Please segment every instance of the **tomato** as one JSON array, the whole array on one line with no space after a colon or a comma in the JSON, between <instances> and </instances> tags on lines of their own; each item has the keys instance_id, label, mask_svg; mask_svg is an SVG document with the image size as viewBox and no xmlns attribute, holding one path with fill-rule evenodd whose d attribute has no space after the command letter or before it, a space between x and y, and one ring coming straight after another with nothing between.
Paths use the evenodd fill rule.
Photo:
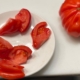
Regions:
<instances>
[{"instance_id":1,"label":"tomato","mask_svg":"<svg viewBox=\"0 0 80 80\"><path fill-rule=\"evenodd\" d=\"M15 65L12 63L12 61L6 59L2 59L1 61L0 59L0 67L3 71L8 72L21 72L22 71L24 67L23 66Z\"/></svg>"},{"instance_id":2,"label":"tomato","mask_svg":"<svg viewBox=\"0 0 80 80\"><path fill-rule=\"evenodd\" d=\"M1 47L9 49L13 48L13 47L8 41L1 37L0 38L0 48L3 48Z\"/></svg>"},{"instance_id":3,"label":"tomato","mask_svg":"<svg viewBox=\"0 0 80 80\"><path fill-rule=\"evenodd\" d=\"M12 72L10 73L5 72L1 70L0 71L0 76L5 79L11 80L15 79L19 79L24 78L25 74L23 72L13 73Z\"/></svg>"},{"instance_id":4,"label":"tomato","mask_svg":"<svg viewBox=\"0 0 80 80\"><path fill-rule=\"evenodd\" d=\"M41 22L37 24L34 28L31 33L31 36L34 38L43 31L44 31L43 28L44 30L47 25L47 23L45 22Z\"/></svg>"},{"instance_id":5,"label":"tomato","mask_svg":"<svg viewBox=\"0 0 80 80\"><path fill-rule=\"evenodd\" d=\"M0 37L0 59L10 58L8 56L10 51L11 51L13 47L8 41L3 38Z\"/></svg>"},{"instance_id":6,"label":"tomato","mask_svg":"<svg viewBox=\"0 0 80 80\"><path fill-rule=\"evenodd\" d=\"M68 33L69 34L74 37L79 37L80 35L80 0L65 0L62 4L59 11L59 15L60 15L63 27L65 28Z\"/></svg>"},{"instance_id":7,"label":"tomato","mask_svg":"<svg viewBox=\"0 0 80 80\"><path fill-rule=\"evenodd\" d=\"M31 56L32 51L29 47L22 45L17 45L19 46L14 46L14 47L10 54L9 53L10 60L11 58L12 63L19 65L20 64L26 63L27 59Z\"/></svg>"},{"instance_id":8,"label":"tomato","mask_svg":"<svg viewBox=\"0 0 80 80\"><path fill-rule=\"evenodd\" d=\"M0 54L0 59L10 59L9 56L10 51L11 53L11 49L7 49L2 51L1 49Z\"/></svg>"},{"instance_id":9,"label":"tomato","mask_svg":"<svg viewBox=\"0 0 80 80\"><path fill-rule=\"evenodd\" d=\"M33 42L33 47L37 49L40 48L41 44L42 46L44 42L45 43L49 38L51 34L51 30L45 26L47 26L47 23L45 22L41 22L37 24L32 31L31 34Z\"/></svg>"},{"instance_id":10,"label":"tomato","mask_svg":"<svg viewBox=\"0 0 80 80\"><path fill-rule=\"evenodd\" d=\"M13 63L9 60L4 59L0 60L0 76L5 79L16 79L23 78L25 75L23 71L23 68L25 67L21 66L12 64Z\"/></svg>"},{"instance_id":11,"label":"tomato","mask_svg":"<svg viewBox=\"0 0 80 80\"><path fill-rule=\"evenodd\" d=\"M29 10L22 8L19 12L15 17L15 19L21 20L22 24L21 28L19 28L19 29L21 33L26 31L26 29L27 31L30 26L31 20L31 14Z\"/></svg>"},{"instance_id":12,"label":"tomato","mask_svg":"<svg viewBox=\"0 0 80 80\"><path fill-rule=\"evenodd\" d=\"M10 57L13 64L17 64L17 65L22 64L27 62L27 55L26 52L22 50L17 50L15 53L13 53L13 55ZM15 55L13 56L13 55Z\"/></svg>"},{"instance_id":13,"label":"tomato","mask_svg":"<svg viewBox=\"0 0 80 80\"><path fill-rule=\"evenodd\" d=\"M11 34L17 32L21 26L21 21L20 20L16 20L16 19L11 18L6 22L7 23L3 25L0 30L0 35Z\"/></svg>"}]
</instances>

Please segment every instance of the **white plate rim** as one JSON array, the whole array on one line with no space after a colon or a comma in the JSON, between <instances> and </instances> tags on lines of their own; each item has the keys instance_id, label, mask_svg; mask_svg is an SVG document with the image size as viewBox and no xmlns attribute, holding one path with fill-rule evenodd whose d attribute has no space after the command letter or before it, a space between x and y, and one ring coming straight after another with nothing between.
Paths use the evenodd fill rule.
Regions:
<instances>
[{"instance_id":1,"label":"white plate rim","mask_svg":"<svg viewBox=\"0 0 80 80\"><path fill-rule=\"evenodd\" d=\"M42 66L37 70L35 70L35 71L28 74L26 71L25 76L27 76L25 77L30 76L38 72L46 66L52 57L54 53L55 47L55 36L53 31L49 24L48 25L49 27L52 32L52 34L51 34L54 39L54 47L52 51L53 51L53 52L49 58L47 60L43 66ZM37 15L31 12L32 18L33 16L34 15L40 18L42 22L43 21L46 21ZM0 15L2 15L6 13L17 11L19 10L11 10L13 11L9 11L1 13ZM0 36L4 38L6 37ZM48 23L48 22L47 21L47 23ZM47 44L47 43L46 42L46 44Z\"/></svg>"}]
</instances>

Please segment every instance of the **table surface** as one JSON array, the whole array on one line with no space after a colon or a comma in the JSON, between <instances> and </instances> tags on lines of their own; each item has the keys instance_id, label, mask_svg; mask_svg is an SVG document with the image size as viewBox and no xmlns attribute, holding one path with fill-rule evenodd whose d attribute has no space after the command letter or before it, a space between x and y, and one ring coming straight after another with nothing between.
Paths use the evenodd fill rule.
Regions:
<instances>
[{"instance_id":1,"label":"table surface","mask_svg":"<svg viewBox=\"0 0 80 80\"><path fill-rule=\"evenodd\" d=\"M44 19L50 24L52 29L53 29L55 35L56 45L54 55L53 54L52 58L46 66L41 70L37 73L32 76L40 76L51 75L49 76L54 75L65 75L80 74L80 39L71 38L65 31L62 26L60 20L59 13L59 9L64 0L0 0L0 13L12 10L19 9L23 8L23 7L28 9L32 12L36 14Z\"/></svg>"}]
</instances>

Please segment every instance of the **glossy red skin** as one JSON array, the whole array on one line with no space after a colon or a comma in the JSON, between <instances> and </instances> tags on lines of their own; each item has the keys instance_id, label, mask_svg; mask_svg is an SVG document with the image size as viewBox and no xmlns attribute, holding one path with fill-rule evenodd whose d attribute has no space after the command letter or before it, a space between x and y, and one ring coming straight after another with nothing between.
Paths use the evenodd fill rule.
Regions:
<instances>
[{"instance_id":1,"label":"glossy red skin","mask_svg":"<svg viewBox=\"0 0 80 80\"><path fill-rule=\"evenodd\" d=\"M20 27L19 29L21 33L27 31L30 26L31 20L31 14L29 10L22 8L19 12L15 17L15 19L17 19L21 21L22 23L21 29Z\"/></svg>"},{"instance_id":2,"label":"glossy red skin","mask_svg":"<svg viewBox=\"0 0 80 80\"><path fill-rule=\"evenodd\" d=\"M61 6L59 12L60 18L61 16L62 23L63 25L66 30L71 36L78 37L80 36L80 0L65 0Z\"/></svg>"},{"instance_id":3,"label":"glossy red skin","mask_svg":"<svg viewBox=\"0 0 80 80\"><path fill-rule=\"evenodd\" d=\"M17 45L19 46L14 46L13 50L11 51L9 56L11 61L12 61L12 63L19 65L27 62L27 59L31 56L32 52L32 51L29 47L22 45Z\"/></svg>"},{"instance_id":4,"label":"glossy red skin","mask_svg":"<svg viewBox=\"0 0 80 80\"><path fill-rule=\"evenodd\" d=\"M21 26L21 21L20 20L16 20L16 19L11 18L9 19L8 20L5 25L2 26L0 30L0 35L12 34L13 33L17 32Z\"/></svg>"},{"instance_id":5,"label":"glossy red skin","mask_svg":"<svg viewBox=\"0 0 80 80\"><path fill-rule=\"evenodd\" d=\"M41 22L37 24L32 31L31 34L33 42L33 47L36 49L40 48L49 38L51 34L51 30L45 26L47 26L47 23L45 22Z\"/></svg>"},{"instance_id":6,"label":"glossy red skin","mask_svg":"<svg viewBox=\"0 0 80 80\"><path fill-rule=\"evenodd\" d=\"M3 59L4 60L0 60L0 76L5 79L19 79L24 77L25 75L23 71L23 69L24 67L17 65L11 64L13 63L9 60Z\"/></svg>"}]
</instances>

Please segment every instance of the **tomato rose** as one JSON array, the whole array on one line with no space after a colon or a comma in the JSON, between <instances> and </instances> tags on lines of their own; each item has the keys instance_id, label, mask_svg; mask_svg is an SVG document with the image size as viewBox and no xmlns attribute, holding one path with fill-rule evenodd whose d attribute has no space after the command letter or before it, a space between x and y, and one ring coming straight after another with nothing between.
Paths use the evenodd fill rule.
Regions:
<instances>
[{"instance_id":1,"label":"tomato rose","mask_svg":"<svg viewBox=\"0 0 80 80\"><path fill-rule=\"evenodd\" d=\"M75 37L79 37L80 35L80 0L65 0L63 4L61 6L59 12L60 18L61 16L62 24L66 30L69 34Z\"/></svg>"}]
</instances>

